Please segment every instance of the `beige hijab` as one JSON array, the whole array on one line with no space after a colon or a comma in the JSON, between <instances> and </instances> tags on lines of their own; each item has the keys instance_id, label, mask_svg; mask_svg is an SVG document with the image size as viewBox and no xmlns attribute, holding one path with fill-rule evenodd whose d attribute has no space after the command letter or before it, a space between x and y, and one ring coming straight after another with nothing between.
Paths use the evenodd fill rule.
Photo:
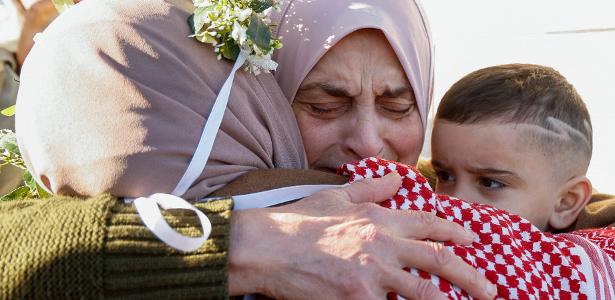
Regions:
<instances>
[{"instance_id":1,"label":"beige hijab","mask_svg":"<svg viewBox=\"0 0 615 300\"><path fill-rule=\"evenodd\" d=\"M284 46L274 54L274 60L280 64L274 75L285 95L292 101L301 83L315 65L328 50L344 37L357 30L370 28L382 30L397 55L414 90L418 108L424 128L426 128L433 90L433 47L427 20L420 4L413 0L281 0L281 12L271 19L278 24L277 35L282 41Z\"/></svg>"},{"instance_id":2,"label":"beige hijab","mask_svg":"<svg viewBox=\"0 0 615 300\"><path fill-rule=\"evenodd\" d=\"M186 20L192 8L191 1L139 0L132 1L113 0L109 1L85 1L70 9L51 25L38 40L23 68L18 98L16 127L21 148L29 168L40 182L54 193L88 195L109 192L116 196L137 197L159 192L170 193L185 171L198 143L203 127L215 98L232 67L231 61L217 61L211 47L190 39ZM235 77L226 113L205 170L183 197L189 199L203 197L249 170L271 168L306 168L306 160L297 125L288 102L271 75L253 76L240 70Z\"/></svg>"}]
</instances>

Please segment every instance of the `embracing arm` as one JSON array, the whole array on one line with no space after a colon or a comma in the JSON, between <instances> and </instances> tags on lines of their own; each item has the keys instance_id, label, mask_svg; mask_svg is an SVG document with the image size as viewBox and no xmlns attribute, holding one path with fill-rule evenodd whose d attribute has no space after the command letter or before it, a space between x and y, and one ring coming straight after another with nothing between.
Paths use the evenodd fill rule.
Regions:
<instances>
[{"instance_id":1,"label":"embracing arm","mask_svg":"<svg viewBox=\"0 0 615 300\"><path fill-rule=\"evenodd\" d=\"M284 206L233 212L230 238L232 243L229 252L229 291L231 295L258 293L278 299L384 299L388 292L395 291L406 298L417 299L447 299L431 282L415 277L401 268L412 266L442 276L467 291L477 299L489 299L495 296L495 287L477 271L437 243L422 240L427 239L438 241L448 240L461 244L466 244L472 241L473 236L457 224L438 218L431 214L417 211L405 212L387 209L375 204L393 196L401 184L401 176L392 174L380 179L370 179L354 183L347 187L323 191L300 201Z\"/></svg>"},{"instance_id":2,"label":"embracing arm","mask_svg":"<svg viewBox=\"0 0 615 300\"><path fill-rule=\"evenodd\" d=\"M295 203L281 207L234 212L231 225L230 210L233 203L229 200L215 200L195 205L212 221L212 234L206 244L194 253L183 254L172 250L159 241L142 224L133 207L106 195L85 199L57 197L47 200L31 200L0 203L0 289L6 298L170 298L226 298L230 295L259 293L283 299L344 298L382 299L388 291L396 291L411 299L436 299L444 297L432 284L401 270L405 266L415 266L449 279L480 299L488 298L489 282L475 270L434 243L419 241L426 238L467 243L470 239L460 226L420 212L401 212L386 209L373 204L391 196L400 185L400 177L389 177L356 183L346 188L325 191ZM199 224L193 215L175 214L171 217L165 214L168 223L184 234L199 234Z\"/></svg>"},{"instance_id":3,"label":"embracing arm","mask_svg":"<svg viewBox=\"0 0 615 300\"><path fill-rule=\"evenodd\" d=\"M193 298L228 299L227 269L231 200L218 200L196 205L212 221L212 234L204 246L194 253L183 254L171 249L155 238L141 222L132 205L126 204L108 195L85 199L58 196L47 200L26 200L0 203L0 288L3 299L33 298L38 299L88 298L175 299ZM184 234L199 234L199 224L193 215L165 214L168 222Z\"/></svg>"}]
</instances>

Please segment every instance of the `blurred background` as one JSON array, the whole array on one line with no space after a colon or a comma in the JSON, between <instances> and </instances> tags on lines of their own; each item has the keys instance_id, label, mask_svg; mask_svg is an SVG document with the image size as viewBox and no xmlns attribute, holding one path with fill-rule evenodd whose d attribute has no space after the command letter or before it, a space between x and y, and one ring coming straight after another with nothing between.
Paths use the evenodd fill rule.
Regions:
<instances>
[{"instance_id":1,"label":"blurred background","mask_svg":"<svg viewBox=\"0 0 615 300\"><path fill-rule=\"evenodd\" d=\"M436 47L435 88L432 115L445 91L456 81L469 72L486 66L508 63L532 63L550 66L561 72L576 88L587 104L592 120L594 132L594 151L588 175L599 192L615 193L615 176L611 177L615 169L615 127L610 127L615 120L615 0L574 0L527 0L505 1L483 0L423 0L423 5L428 15ZM429 143L427 139L423 154L429 157Z\"/></svg>"}]
</instances>

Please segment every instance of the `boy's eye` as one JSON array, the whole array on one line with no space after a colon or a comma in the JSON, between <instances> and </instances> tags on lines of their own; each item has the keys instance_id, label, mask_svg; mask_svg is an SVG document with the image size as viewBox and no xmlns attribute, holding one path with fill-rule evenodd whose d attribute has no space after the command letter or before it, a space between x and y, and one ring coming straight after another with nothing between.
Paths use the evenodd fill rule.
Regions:
<instances>
[{"instance_id":1,"label":"boy's eye","mask_svg":"<svg viewBox=\"0 0 615 300\"><path fill-rule=\"evenodd\" d=\"M451 182L455 180L454 176L451 174L447 172L443 171L437 171L436 174L439 184L440 182L442 183Z\"/></svg>"},{"instance_id":2,"label":"boy's eye","mask_svg":"<svg viewBox=\"0 0 615 300\"><path fill-rule=\"evenodd\" d=\"M480 177L479 180L479 184L483 187L489 189L501 189L507 186L505 184L493 179L485 177Z\"/></svg>"}]
</instances>

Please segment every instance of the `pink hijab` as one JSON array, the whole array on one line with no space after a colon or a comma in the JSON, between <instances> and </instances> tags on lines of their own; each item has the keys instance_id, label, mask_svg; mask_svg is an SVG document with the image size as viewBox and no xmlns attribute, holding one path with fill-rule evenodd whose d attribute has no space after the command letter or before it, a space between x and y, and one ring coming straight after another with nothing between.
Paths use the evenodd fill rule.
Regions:
<instances>
[{"instance_id":1,"label":"pink hijab","mask_svg":"<svg viewBox=\"0 0 615 300\"><path fill-rule=\"evenodd\" d=\"M191 40L186 20L193 8L190 1L137 0L133 1L112 0L108 1L85 1L67 11L50 26L38 40L23 68L18 99L16 124L20 147L28 166L38 181L55 194L92 195L105 192L124 197L146 196L157 192L170 193L185 171L196 147L215 98L232 67L232 62L217 60L211 47ZM235 77L226 112L205 170L183 196L187 199L203 197L250 170L272 168L306 168L306 160L298 128L290 106L271 74L254 76L240 70Z\"/></svg>"},{"instance_id":2,"label":"pink hijab","mask_svg":"<svg viewBox=\"0 0 615 300\"><path fill-rule=\"evenodd\" d=\"M423 9L417 1L411 0L281 0L281 12L272 19L277 25L277 36L282 39L284 47L274 53L274 60L280 64L274 75L285 95L292 101L301 83L315 65L328 50L344 37L359 29L378 29L382 30L398 57L414 90L418 108L424 128L426 127L433 89L433 48L429 27Z\"/></svg>"}]
</instances>

